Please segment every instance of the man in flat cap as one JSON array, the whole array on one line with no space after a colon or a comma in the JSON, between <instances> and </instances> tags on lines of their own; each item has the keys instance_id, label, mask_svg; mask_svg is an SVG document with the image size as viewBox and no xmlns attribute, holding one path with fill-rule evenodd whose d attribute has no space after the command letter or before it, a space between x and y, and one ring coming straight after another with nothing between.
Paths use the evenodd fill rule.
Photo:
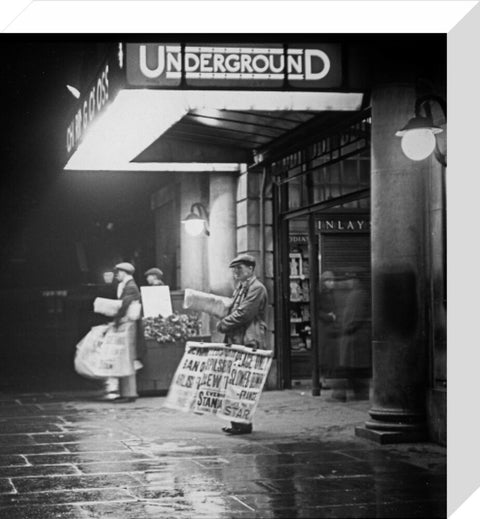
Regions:
<instances>
[{"instance_id":1,"label":"man in flat cap","mask_svg":"<svg viewBox=\"0 0 480 519\"><path fill-rule=\"evenodd\" d=\"M218 331L225 333L225 343L230 344L236 344L258 349L266 349L265 332L266 328L265 317L267 305L267 291L265 287L254 275L255 264L255 258L247 254L241 254L232 260L229 266L232 270L233 277L237 285L233 295L233 301L227 316L220 320L217 326ZM223 427L223 431L230 434L247 434L252 432L252 424L245 424L231 421L231 427Z\"/></svg>"},{"instance_id":2,"label":"man in flat cap","mask_svg":"<svg viewBox=\"0 0 480 519\"><path fill-rule=\"evenodd\" d=\"M122 305L114 318L114 322L117 326L126 324L129 341L128 346L133 369L134 362L137 358L137 323L126 319L128 309L133 302L140 302L141 298L140 291L133 277L135 269L131 263L123 262L118 264L113 268L119 283L117 287L117 298L122 300ZM120 397L112 401L116 403L129 402L134 402L138 396L136 382L136 375L134 371L132 375L119 378Z\"/></svg>"},{"instance_id":3,"label":"man in flat cap","mask_svg":"<svg viewBox=\"0 0 480 519\"><path fill-rule=\"evenodd\" d=\"M157 286L164 285L164 283L162 279L163 275L163 272L158 268L155 267L148 269L144 274L145 277L148 285L153 286Z\"/></svg>"}]
</instances>

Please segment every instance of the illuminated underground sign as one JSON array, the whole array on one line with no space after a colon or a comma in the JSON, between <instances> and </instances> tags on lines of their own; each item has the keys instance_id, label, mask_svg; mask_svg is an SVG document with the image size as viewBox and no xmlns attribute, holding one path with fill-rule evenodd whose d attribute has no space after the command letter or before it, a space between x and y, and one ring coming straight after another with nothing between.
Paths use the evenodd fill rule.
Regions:
<instances>
[{"instance_id":1,"label":"illuminated underground sign","mask_svg":"<svg viewBox=\"0 0 480 519\"><path fill-rule=\"evenodd\" d=\"M79 107L67 129L66 136L66 143L67 153L70 153L77 145L91 123L106 105L109 99L109 65L106 64L81 102Z\"/></svg>"},{"instance_id":2,"label":"illuminated underground sign","mask_svg":"<svg viewBox=\"0 0 480 519\"><path fill-rule=\"evenodd\" d=\"M306 87L330 88L341 85L341 58L339 45L331 44L298 47L290 46L285 50L282 45L253 45L249 46L223 45L208 45L202 46L186 45L183 52L180 44L127 44L127 82L133 86L179 86L183 75L188 86L205 86L282 87L286 78L288 86L297 87Z\"/></svg>"}]
</instances>

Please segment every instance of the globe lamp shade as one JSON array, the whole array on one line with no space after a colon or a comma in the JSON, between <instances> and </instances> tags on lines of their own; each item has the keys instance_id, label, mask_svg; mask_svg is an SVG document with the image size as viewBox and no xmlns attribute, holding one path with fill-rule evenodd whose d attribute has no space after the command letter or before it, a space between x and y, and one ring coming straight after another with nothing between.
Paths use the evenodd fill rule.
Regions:
<instances>
[{"instance_id":1,"label":"globe lamp shade","mask_svg":"<svg viewBox=\"0 0 480 519\"><path fill-rule=\"evenodd\" d=\"M198 236L204 231L205 227L205 220L197 215L189 214L182 222L185 226L186 232L191 236Z\"/></svg>"},{"instance_id":2,"label":"globe lamp shade","mask_svg":"<svg viewBox=\"0 0 480 519\"><path fill-rule=\"evenodd\" d=\"M417 129L415 130L411 130L407 132L402 136L401 145L403 151L406 156L412 160L416 161L420 161L430 156L435 148L436 140L435 136L430 129Z\"/></svg>"},{"instance_id":3,"label":"globe lamp shade","mask_svg":"<svg viewBox=\"0 0 480 519\"><path fill-rule=\"evenodd\" d=\"M417 161L425 160L434 150L436 146L436 139L435 135L443 131L440 127L434 126L430 118L417 116L410 120L404 128L396 132L397 136L401 137L401 146L405 155L412 160Z\"/></svg>"}]
</instances>

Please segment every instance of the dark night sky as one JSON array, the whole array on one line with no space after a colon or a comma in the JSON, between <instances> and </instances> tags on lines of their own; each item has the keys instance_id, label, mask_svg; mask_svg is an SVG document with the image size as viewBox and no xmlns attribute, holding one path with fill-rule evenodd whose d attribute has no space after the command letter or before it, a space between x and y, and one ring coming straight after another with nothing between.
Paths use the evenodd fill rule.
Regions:
<instances>
[{"instance_id":1,"label":"dark night sky","mask_svg":"<svg viewBox=\"0 0 480 519\"><path fill-rule=\"evenodd\" d=\"M82 67L83 57L95 57L97 47L94 42L78 39L74 43L71 37L50 39L43 37L1 35L0 43L2 52L2 77L1 86L2 112L2 136L1 143L2 169L0 202L2 251L1 258L3 269L0 279L1 287L64 285L74 285L82 279L74 243L79 241L85 244L90 269L94 271L108 264L116 246L123 259L130 260L133 250L139 246L145 250L145 261L153 261L153 219L149 207L149 195L163 182L157 173L96 173L64 172L62 152L66 127L75 101L64 85L77 82L84 71ZM105 224L111 221L115 223L114 232L105 231ZM113 250L105 250L100 249L109 242ZM93 271L87 281L96 280Z\"/></svg>"}]
</instances>

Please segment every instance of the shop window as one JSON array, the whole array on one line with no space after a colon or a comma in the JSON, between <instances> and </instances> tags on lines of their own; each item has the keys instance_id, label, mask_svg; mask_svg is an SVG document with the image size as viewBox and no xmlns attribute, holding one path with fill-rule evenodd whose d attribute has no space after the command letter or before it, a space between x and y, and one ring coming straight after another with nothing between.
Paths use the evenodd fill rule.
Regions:
<instances>
[{"instance_id":1,"label":"shop window","mask_svg":"<svg viewBox=\"0 0 480 519\"><path fill-rule=\"evenodd\" d=\"M311 203L319 203L358 191L369 187L370 179L370 162L369 151L365 151L341 161L326 165L315 167L315 161L308 163L298 164L298 157L295 155L295 161L287 161L286 165L293 165L284 174L288 183L288 209L293 210L307 206ZM369 208L368 201L364 198L338 206L345 209L365 209ZM311 176L313 187L313 195L308 186L307 172Z\"/></svg>"},{"instance_id":2,"label":"shop window","mask_svg":"<svg viewBox=\"0 0 480 519\"><path fill-rule=\"evenodd\" d=\"M337 362L342 323L347 298L351 289L350 283L346 278L347 273L356 272L367 292L370 300L370 234L367 229L369 220L368 215L357 213L356 221L362 222L362 228L368 232L352 232L341 230L347 228L349 219L344 216L339 217L337 212L327 215L319 215L320 220L327 222L335 221L340 230L339 232L321 232L325 227L318 227L318 254L317 307L320 311L323 286L321 282L321 274L329 270L335 277L332 302L337 319L335 328L339 334L326 337L319 331L317 346L322 378L333 377ZM291 362L291 376L293 380L310 379L312 371L312 330L312 322L310 292L310 287L313 282L310 275L309 254L309 237L307 231L308 220L299 218L290 221L289 248L289 294L288 303L290 356Z\"/></svg>"},{"instance_id":3,"label":"shop window","mask_svg":"<svg viewBox=\"0 0 480 519\"><path fill-rule=\"evenodd\" d=\"M308 236L303 233L290 234L289 241L289 328L290 348L292 360L292 378L302 378L309 377L311 373L310 354L312 345L311 340L310 286L310 273L308 251ZM303 227L302 222L297 221L297 227Z\"/></svg>"},{"instance_id":4,"label":"shop window","mask_svg":"<svg viewBox=\"0 0 480 519\"><path fill-rule=\"evenodd\" d=\"M314 203L321 202L357 191L369 187L370 177L370 167L369 152L365 152L336 163L316 169L312 171L314 190ZM368 207L364 199L342 205L343 208L361 209Z\"/></svg>"}]
</instances>

